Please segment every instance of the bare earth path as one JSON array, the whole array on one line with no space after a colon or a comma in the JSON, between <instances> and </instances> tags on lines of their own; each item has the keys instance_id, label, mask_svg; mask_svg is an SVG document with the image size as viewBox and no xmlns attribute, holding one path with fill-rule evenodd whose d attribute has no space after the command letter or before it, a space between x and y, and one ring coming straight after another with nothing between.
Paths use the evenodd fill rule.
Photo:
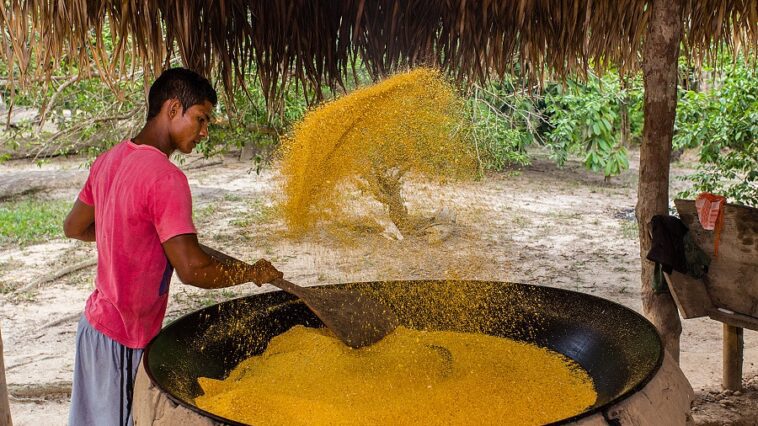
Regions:
<instances>
[{"instance_id":1,"label":"bare earth path","mask_svg":"<svg viewBox=\"0 0 758 426\"><path fill-rule=\"evenodd\" d=\"M427 237L408 237L401 241L386 239L368 217L382 216L379 206L355 196L361 217L341 226L326 226L302 239L293 240L283 235L284 227L272 204L278 193L278 176L273 165L257 176L250 166L227 157L223 164L197 168L194 156L185 163L195 202L196 221L202 242L245 260L267 257L294 282L316 284L386 279L463 278L513 281L560 287L604 297L639 311L639 249L633 213L636 196L636 158L631 159L633 169L608 184L573 161L560 170L548 161L538 160L524 170L488 175L483 181L441 186L415 181L404 189L410 212L430 216L439 207L448 207L457 213L456 231L444 241L430 243ZM24 247L0 246L0 325L3 331L8 382L11 388L14 422L19 425L65 425L73 360L76 319L92 287L94 268L86 268L15 296L11 292L43 276L95 257L94 245L57 239ZM699 395L693 413L698 424L758 425L758 333L745 330L745 392L738 395L719 393L721 362L721 325L712 320L686 320L683 325L681 366ZM87 173L78 160L57 160L41 168L20 162L0 165L0 185L32 171L36 182L50 180L34 197L73 200ZM273 290L252 285L207 292L182 285L175 277L166 321L204 306L254 292ZM690 172L686 166L674 165L674 176ZM674 192L683 183L673 180Z\"/></svg>"}]
</instances>

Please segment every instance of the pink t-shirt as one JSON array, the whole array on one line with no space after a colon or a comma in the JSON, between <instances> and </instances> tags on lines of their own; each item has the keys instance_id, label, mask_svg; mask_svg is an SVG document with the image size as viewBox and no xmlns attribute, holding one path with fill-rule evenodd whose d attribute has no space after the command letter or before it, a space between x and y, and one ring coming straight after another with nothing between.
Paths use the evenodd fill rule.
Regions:
<instances>
[{"instance_id":1,"label":"pink t-shirt","mask_svg":"<svg viewBox=\"0 0 758 426\"><path fill-rule=\"evenodd\" d=\"M80 201L95 207L95 224L98 259L95 289L87 301L85 315L93 327L123 345L132 348L143 348L160 330L167 305L169 284L173 271L161 244L175 235L197 233L192 220L192 200L187 178L180 169L170 162L166 155L155 147L135 144L130 141L123 141L97 158L91 168L89 176L79 196Z\"/></svg>"}]
</instances>

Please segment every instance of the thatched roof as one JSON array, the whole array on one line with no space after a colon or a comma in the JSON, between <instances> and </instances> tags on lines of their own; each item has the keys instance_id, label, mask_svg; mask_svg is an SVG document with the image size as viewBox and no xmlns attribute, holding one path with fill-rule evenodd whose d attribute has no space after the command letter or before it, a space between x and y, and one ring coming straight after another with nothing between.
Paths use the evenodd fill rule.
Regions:
<instances>
[{"instance_id":1,"label":"thatched roof","mask_svg":"<svg viewBox=\"0 0 758 426\"><path fill-rule=\"evenodd\" d=\"M101 76L107 78L126 71L129 56L137 59L146 70L159 71L177 54L186 66L221 79L227 90L235 86L245 72L256 71L266 94L272 96L283 82L293 78L309 87L339 86L357 59L376 77L400 67L422 64L439 66L457 76L482 80L491 74L502 75L516 66L521 74L537 78L546 70L560 75L594 66L602 67L612 64L626 70L637 66L649 10L649 0L309 0L120 0L0 0L0 48L5 62L16 65L20 78L28 78L27 67L31 57L44 66L35 71L44 73L54 69L63 58L85 64L93 54ZM685 47L689 55L699 60L709 48L717 44L754 49L758 41L758 2L754 0L685 0ZM110 57L106 54L106 32L116 47Z\"/></svg>"}]
</instances>

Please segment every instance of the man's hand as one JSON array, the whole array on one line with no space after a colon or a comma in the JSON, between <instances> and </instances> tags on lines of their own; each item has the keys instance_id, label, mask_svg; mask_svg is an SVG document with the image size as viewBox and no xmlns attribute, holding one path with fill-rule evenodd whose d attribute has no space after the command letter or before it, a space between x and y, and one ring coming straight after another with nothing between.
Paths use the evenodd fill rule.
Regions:
<instances>
[{"instance_id":1,"label":"man's hand","mask_svg":"<svg viewBox=\"0 0 758 426\"><path fill-rule=\"evenodd\" d=\"M260 259L252 266L253 274L250 280L260 287L262 284L269 283L278 278L283 278L283 273L277 270L268 260Z\"/></svg>"},{"instance_id":2,"label":"man's hand","mask_svg":"<svg viewBox=\"0 0 758 426\"><path fill-rule=\"evenodd\" d=\"M231 268L234 265L241 267L246 271L246 282L253 282L259 286L266 283L269 283L275 279L283 277L283 274L279 271L266 259L261 259L251 266L237 259L226 254L211 248L203 244L199 244L200 249L206 254L212 258Z\"/></svg>"}]
</instances>

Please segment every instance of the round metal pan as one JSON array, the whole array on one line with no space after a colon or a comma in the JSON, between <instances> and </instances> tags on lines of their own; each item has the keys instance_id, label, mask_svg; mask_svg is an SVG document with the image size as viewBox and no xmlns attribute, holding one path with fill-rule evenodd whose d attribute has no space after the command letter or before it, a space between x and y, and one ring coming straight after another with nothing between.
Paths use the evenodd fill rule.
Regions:
<instances>
[{"instance_id":1,"label":"round metal pan","mask_svg":"<svg viewBox=\"0 0 758 426\"><path fill-rule=\"evenodd\" d=\"M534 343L563 354L579 363L593 378L598 396L596 403L579 415L557 422L562 423L577 420L610 406L638 391L655 375L663 360L662 342L653 325L636 312L613 302L586 294L554 288L511 283L472 281L391 281L342 284L337 285L367 291L380 298L395 311L402 325L416 329L479 332ZM193 401L201 392L197 382L198 377L223 378L241 361L264 351L269 340L297 324L321 328L321 322L303 304L287 293L277 291L236 299L205 308L180 318L163 329L146 348L143 358L146 371L151 380L173 400L203 415L227 424L239 424L198 409Z\"/></svg>"}]
</instances>

